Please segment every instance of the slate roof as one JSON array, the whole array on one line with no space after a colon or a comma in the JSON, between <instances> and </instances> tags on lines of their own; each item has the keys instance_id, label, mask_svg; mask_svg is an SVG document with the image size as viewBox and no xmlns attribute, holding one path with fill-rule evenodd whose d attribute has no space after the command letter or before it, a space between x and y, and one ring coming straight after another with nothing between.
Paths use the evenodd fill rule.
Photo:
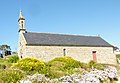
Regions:
<instances>
[{"instance_id":1,"label":"slate roof","mask_svg":"<svg viewBox=\"0 0 120 83\"><path fill-rule=\"evenodd\" d=\"M27 45L47 45L62 46L92 46L107 47L112 47L112 45L111 45L103 39L101 37L97 36L86 36L74 35L60 34L45 33L40 33L28 32L23 34L27 43Z\"/></svg>"}]
</instances>

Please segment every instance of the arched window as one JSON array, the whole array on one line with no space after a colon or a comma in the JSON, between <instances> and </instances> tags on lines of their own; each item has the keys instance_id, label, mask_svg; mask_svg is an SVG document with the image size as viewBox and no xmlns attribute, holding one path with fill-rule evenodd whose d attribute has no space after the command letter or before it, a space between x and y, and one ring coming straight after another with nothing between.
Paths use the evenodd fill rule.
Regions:
<instances>
[{"instance_id":1,"label":"arched window","mask_svg":"<svg viewBox=\"0 0 120 83\"><path fill-rule=\"evenodd\" d=\"M23 23L23 21L20 22Z\"/></svg>"},{"instance_id":2,"label":"arched window","mask_svg":"<svg viewBox=\"0 0 120 83\"><path fill-rule=\"evenodd\" d=\"M23 28L23 21L21 21L22 26Z\"/></svg>"}]
</instances>

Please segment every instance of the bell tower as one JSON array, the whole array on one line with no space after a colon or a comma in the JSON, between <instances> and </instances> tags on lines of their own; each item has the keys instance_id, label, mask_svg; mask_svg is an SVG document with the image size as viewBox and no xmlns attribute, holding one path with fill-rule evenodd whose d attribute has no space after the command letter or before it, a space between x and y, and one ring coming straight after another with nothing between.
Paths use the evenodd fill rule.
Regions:
<instances>
[{"instance_id":1,"label":"bell tower","mask_svg":"<svg viewBox=\"0 0 120 83\"><path fill-rule=\"evenodd\" d=\"M20 12L18 20L18 30L19 34L18 45L18 56L21 58L25 56L22 54L25 54L25 50L23 49L25 45L25 43L23 33L26 33L25 24L25 19L22 14L22 10L20 10Z\"/></svg>"},{"instance_id":2,"label":"bell tower","mask_svg":"<svg viewBox=\"0 0 120 83\"><path fill-rule=\"evenodd\" d=\"M26 29L25 28L25 19L22 14L22 10L20 10L20 12L18 20L19 29L18 32L23 33L25 33Z\"/></svg>"}]
</instances>

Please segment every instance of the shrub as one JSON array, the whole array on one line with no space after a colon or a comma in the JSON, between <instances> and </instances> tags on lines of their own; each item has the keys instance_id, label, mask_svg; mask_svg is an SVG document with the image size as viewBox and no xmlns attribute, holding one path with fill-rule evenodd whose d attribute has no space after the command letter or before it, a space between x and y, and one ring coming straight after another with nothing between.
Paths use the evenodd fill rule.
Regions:
<instances>
[{"instance_id":1,"label":"shrub","mask_svg":"<svg viewBox=\"0 0 120 83\"><path fill-rule=\"evenodd\" d=\"M97 63L94 67L99 70L103 70L107 67L106 66L105 64Z\"/></svg>"},{"instance_id":2,"label":"shrub","mask_svg":"<svg viewBox=\"0 0 120 83\"><path fill-rule=\"evenodd\" d=\"M48 81L51 81L47 78L46 78L44 74L34 74L32 75L26 76L24 79L20 80L20 83L51 83Z\"/></svg>"},{"instance_id":3,"label":"shrub","mask_svg":"<svg viewBox=\"0 0 120 83\"><path fill-rule=\"evenodd\" d=\"M120 54L116 54L116 58L120 58Z\"/></svg>"},{"instance_id":4,"label":"shrub","mask_svg":"<svg viewBox=\"0 0 120 83\"><path fill-rule=\"evenodd\" d=\"M24 77L24 73L20 70L4 70L0 72L0 80L1 80L5 83L16 83L21 79Z\"/></svg>"},{"instance_id":5,"label":"shrub","mask_svg":"<svg viewBox=\"0 0 120 83\"><path fill-rule=\"evenodd\" d=\"M13 67L18 68L24 71L26 71L27 74L36 73L36 72L43 73L44 71L45 66L46 67L44 62L34 58L24 58L26 59L22 59L16 63Z\"/></svg>"},{"instance_id":6,"label":"shrub","mask_svg":"<svg viewBox=\"0 0 120 83\"><path fill-rule=\"evenodd\" d=\"M82 68L89 71L89 65L86 63L81 63L80 66Z\"/></svg>"},{"instance_id":7,"label":"shrub","mask_svg":"<svg viewBox=\"0 0 120 83\"><path fill-rule=\"evenodd\" d=\"M16 55L12 56L9 56L8 58L8 62L11 63L16 63L19 59L20 58Z\"/></svg>"},{"instance_id":8,"label":"shrub","mask_svg":"<svg viewBox=\"0 0 120 83\"><path fill-rule=\"evenodd\" d=\"M13 63L5 63L4 65L7 67L4 69L8 69L12 67L10 66L13 66Z\"/></svg>"},{"instance_id":9,"label":"shrub","mask_svg":"<svg viewBox=\"0 0 120 83\"><path fill-rule=\"evenodd\" d=\"M55 65L56 67L56 65L58 66L62 69L60 70L64 69L62 70L68 70L80 67L80 62L76 60L75 60L72 58L68 56L64 56L62 57L58 57L48 62L48 64L54 66ZM56 63L57 61L57 65ZM58 64L59 64L60 65L58 65Z\"/></svg>"},{"instance_id":10,"label":"shrub","mask_svg":"<svg viewBox=\"0 0 120 83\"><path fill-rule=\"evenodd\" d=\"M52 78L56 78L66 75L66 73L65 72L61 70L61 68L63 65L63 63L58 61L56 61L50 64L46 63L46 68L44 69L44 73L46 77Z\"/></svg>"},{"instance_id":11,"label":"shrub","mask_svg":"<svg viewBox=\"0 0 120 83\"><path fill-rule=\"evenodd\" d=\"M73 58L66 56L62 56L64 57L58 57L48 62L49 71L48 72L48 77L53 78L64 76L64 75L69 74L75 72L73 71L75 67L76 68L80 67L80 62L76 60L73 59Z\"/></svg>"},{"instance_id":12,"label":"shrub","mask_svg":"<svg viewBox=\"0 0 120 83\"><path fill-rule=\"evenodd\" d=\"M5 69L6 67L6 65L1 63L0 64L0 69Z\"/></svg>"},{"instance_id":13,"label":"shrub","mask_svg":"<svg viewBox=\"0 0 120 83\"><path fill-rule=\"evenodd\" d=\"M106 65L104 64L94 62L96 61L91 60L88 64L91 69L93 67L100 70L104 70L105 67L106 69Z\"/></svg>"},{"instance_id":14,"label":"shrub","mask_svg":"<svg viewBox=\"0 0 120 83\"><path fill-rule=\"evenodd\" d=\"M117 71L115 67L109 66L109 67L103 70L99 70L95 69L94 71L87 72L87 71L83 74L78 74L80 73L76 72L73 74L63 76L59 78L52 79L48 78L43 74L36 74L27 76L19 82L22 83L117 83L114 81L118 80L117 78L118 74L117 76ZM82 70L81 68L77 68L75 69ZM54 71L54 73L57 72L59 71ZM61 74L55 73L59 75Z\"/></svg>"},{"instance_id":15,"label":"shrub","mask_svg":"<svg viewBox=\"0 0 120 83\"><path fill-rule=\"evenodd\" d=\"M96 65L96 62L92 60L88 63L89 67L91 67Z\"/></svg>"},{"instance_id":16,"label":"shrub","mask_svg":"<svg viewBox=\"0 0 120 83\"><path fill-rule=\"evenodd\" d=\"M51 78L50 79L54 78L58 78L66 75L66 72L59 70L54 70L50 69L47 75L44 76Z\"/></svg>"},{"instance_id":17,"label":"shrub","mask_svg":"<svg viewBox=\"0 0 120 83\"><path fill-rule=\"evenodd\" d=\"M0 58L0 63L7 63L7 60L3 58Z\"/></svg>"}]
</instances>

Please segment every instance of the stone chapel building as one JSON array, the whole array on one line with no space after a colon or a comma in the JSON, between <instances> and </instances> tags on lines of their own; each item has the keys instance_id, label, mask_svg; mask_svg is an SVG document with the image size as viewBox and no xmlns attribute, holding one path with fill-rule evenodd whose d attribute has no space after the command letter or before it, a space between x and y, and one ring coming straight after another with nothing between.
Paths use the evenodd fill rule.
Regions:
<instances>
[{"instance_id":1,"label":"stone chapel building","mask_svg":"<svg viewBox=\"0 0 120 83\"><path fill-rule=\"evenodd\" d=\"M44 61L48 61L56 57L63 56L69 56L73 58L82 62L86 62L86 63L90 61L90 60L94 60L98 62L99 63L112 64L116 64L116 57L113 52L113 46L111 45L103 39L101 37L97 36L86 36L76 35L60 34L46 33L30 32L26 31L25 26L25 19L22 15L22 11L20 11L19 20L18 18L19 28L19 32L18 49L18 53L19 57L23 58L28 57L34 57L40 59Z\"/></svg>"}]
</instances>

